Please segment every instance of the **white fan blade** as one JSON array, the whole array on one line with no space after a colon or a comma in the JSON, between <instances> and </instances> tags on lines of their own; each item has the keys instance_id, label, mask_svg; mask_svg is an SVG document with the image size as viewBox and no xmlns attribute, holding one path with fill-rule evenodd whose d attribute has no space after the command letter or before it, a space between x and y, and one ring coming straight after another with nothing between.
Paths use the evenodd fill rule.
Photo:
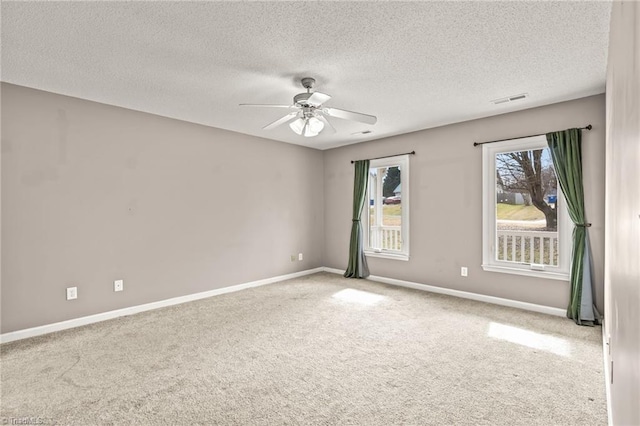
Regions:
<instances>
[{"instance_id":1,"label":"white fan blade","mask_svg":"<svg viewBox=\"0 0 640 426\"><path fill-rule=\"evenodd\" d=\"M322 111L326 114L330 116L347 120L350 120L372 125L377 122L377 117L370 115L355 112L334 108L323 108Z\"/></svg>"},{"instance_id":2,"label":"white fan blade","mask_svg":"<svg viewBox=\"0 0 640 426\"><path fill-rule=\"evenodd\" d=\"M311 96L307 99L307 104L315 106L319 106L331 99L331 96L320 92L313 92Z\"/></svg>"},{"instance_id":3,"label":"white fan blade","mask_svg":"<svg viewBox=\"0 0 640 426\"><path fill-rule=\"evenodd\" d=\"M315 116L317 118L325 124L325 126L324 130L328 129L329 131L329 133L336 133L336 130L331 124L323 115L319 114Z\"/></svg>"},{"instance_id":4,"label":"white fan blade","mask_svg":"<svg viewBox=\"0 0 640 426\"><path fill-rule=\"evenodd\" d=\"M285 105L265 104L239 104L239 106L258 107L262 107L281 108L296 108L295 106L291 105Z\"/></svg>"},{"instance_id":5,"label":"white fan blade","mask_svg":"<svg viewBox=\"0 0 640 426\"><path fill-rule=\"evenodd\" d=\"M291 120L297 116L298 112L292 112L269 124L262 128L265 130L270 130Z\"/></svg>"}]
</instances>

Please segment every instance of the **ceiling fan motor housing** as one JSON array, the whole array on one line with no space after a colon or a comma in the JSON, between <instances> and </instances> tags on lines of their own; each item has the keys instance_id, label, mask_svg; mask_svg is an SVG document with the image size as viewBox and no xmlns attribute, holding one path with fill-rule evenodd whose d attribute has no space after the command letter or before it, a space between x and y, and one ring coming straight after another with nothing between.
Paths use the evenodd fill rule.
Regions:
<instances>
[{"instance_id":1,"label":"ceiling fan motor housing","mask_svg":"<svg viewBox=\"0 0 640 426\"><path fill-rule=\"evenodd\" d=\"M307 101L312 95L312 93L301 93L294 96L294 104L299 107L308 107L310 106Z\"/></svg>"}]
</instances>

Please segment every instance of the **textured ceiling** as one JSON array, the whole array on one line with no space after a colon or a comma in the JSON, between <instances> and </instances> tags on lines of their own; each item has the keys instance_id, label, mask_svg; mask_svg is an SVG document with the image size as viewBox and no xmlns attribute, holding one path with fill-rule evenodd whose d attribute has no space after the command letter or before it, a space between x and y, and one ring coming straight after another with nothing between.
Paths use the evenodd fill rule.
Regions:
<instances>
[{"instance_id":1,"label":"textured ceiling","mask_svg":"<svg viewBox=\"0 0 640 426\"><path fill-rule=\"evenodd\" d=\"M510 2L161 2L2 2L2 58L1 79L7 82L267 138L324 149L547 104L604 92L610 2L568 2L560 1ZM294 95L304 91L298 81L306 75L317 78L316 89L334 96L326 105L378 116L377 125L367 125L331 118L337 132L306 139L293 133L287 125L266 132L262 127L285 114L286 110L238 107L238 103L291 103ZM495 106L489 100L527 92L530 97L524 100ZM370 135L352 135L370 129Z\"/></svg>"}]
</instances>

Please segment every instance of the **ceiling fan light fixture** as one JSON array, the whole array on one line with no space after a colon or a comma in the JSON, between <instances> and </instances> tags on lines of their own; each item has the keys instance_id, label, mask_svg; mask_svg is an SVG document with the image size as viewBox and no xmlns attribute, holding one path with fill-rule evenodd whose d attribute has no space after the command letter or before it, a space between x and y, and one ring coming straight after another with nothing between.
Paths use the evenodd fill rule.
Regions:
<instances>
[{"instance_id":1,"label":"ceiling fan light fixture","mask_svg":"<svg viewBox=\"0 0 640 426\"><path fill-rule=\"evenodd\" d=\"M310 124L308 119L305 125L303 135L306 137L313 137L318 135L318 132L314 131L314 130Z\"/></svg>"},{"instance_id":2,"label":"ceiling fan light fixture","mask_svg":"<svg viewBox=\"0 0 640 426\"><path fill-rule=\"evenodd\" d=\"M324 127L324 123L316 117L312 117L308 119L308 126L312 132L316 133L316 134L321 132L322 131Z\"/></svg>"},{"instance_id":3,"label":"ceiling fan light fixture","mask_svg":"<svg viewBox=\"0 0 640 426\"><path fill-rule=\"evenodd\" d=\"M289 124L289 126L293 131L299 135L301 135L304 129L306 123L304 119L300 118L299 118Z\"/></svg>"}]
</instances>

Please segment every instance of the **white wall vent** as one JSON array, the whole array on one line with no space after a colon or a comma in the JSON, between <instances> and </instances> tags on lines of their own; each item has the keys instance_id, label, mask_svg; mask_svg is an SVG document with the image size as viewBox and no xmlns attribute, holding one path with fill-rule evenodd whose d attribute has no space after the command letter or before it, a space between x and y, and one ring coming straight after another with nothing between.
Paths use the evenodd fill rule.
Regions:
<instances>
[{"instance_id":1,"label":"white wall vent","mask_svg":"<svg viewBox=\"0 0 640 426\"><path fill-rule=\"evenodd\" d=\"M363 130L365 131L360 131L352 133L351 135L366 135L372 133L372 131L370 130Z\"/></svg>"},{"instance_id":2,"label":"white wall vent","mask_svg":"<svg viewBox=\"0 0 640 426\"><path fill-rule=\"evenodd\" d=\"M528 93L521 93L523 94L513 95L508 97L496 99L490 102L496 105L515 101L527 98L528 97Z\"/></svg>"}]
</instances>

